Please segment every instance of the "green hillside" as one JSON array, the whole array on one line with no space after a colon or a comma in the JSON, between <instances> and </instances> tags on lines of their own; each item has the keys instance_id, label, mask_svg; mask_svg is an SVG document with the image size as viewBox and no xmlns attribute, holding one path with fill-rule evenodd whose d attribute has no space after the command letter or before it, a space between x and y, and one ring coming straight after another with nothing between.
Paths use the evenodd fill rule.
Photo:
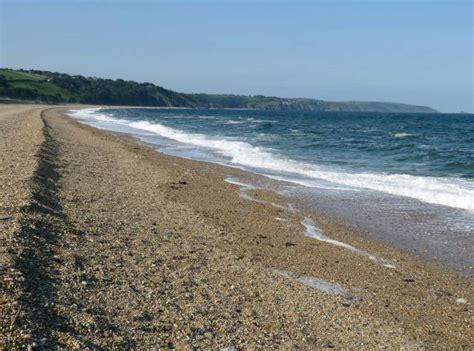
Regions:
<instances>
[{"instance_id":1,"label":"green hillside","mask_svg":"<svg viewBox=\"0 0 474 351\"><path fill-rule=\"evenodd\" d=\"M0 98L52 103L75 103L107 105L153 106L172 107L205 108L241 108L265 110L322 111L391 112L409 112L432 113L437 111L431 108L397 103L353 101L341 102L332 102L314 99L269 97L260 95L254 96L215 94L188 94L175 92L151 83L141 83L119 79L115 80L36 70L22 70L0 69Z\"/></svg>"},{"instance_id":2,"label":"green hillside","mask_svg":"<svg viewBox=\"0 0 474 351\"><path fill-rule=\"evenodd\" d=\"M404 113L436 113L437 111L429 107L387 102L350 101L344 102L335 102L304 98L291 98L269 97L259 95L257 96L196 94L187 94L195 101L202 105L212 108L244 108L264 110L309 111L340 112L381 112Z\"/></svg>"},{"instance_id":3,"label":"green hillside","mask_svg":"<svg viewBox=\"0 0 474 351\"><path fill-rule=\"evenodd\" d=\"M31 70L29 71L5 69L0 69L0 96L15 99L33 100L38 102L61 103L71 103L122 105L147 106L176 106L195 107L193 101L183 94L176 93L150 83L139 83L130 81L95 78L44 71Z\"/></svg>"},{"instance_id":4,"label":"green hillside","mask_svg":"<svg viewBox=\"0 0 474 351\"><path fill-rule=\"evenodd\" d=\"M49 78L43 75L27 72L2 69L0 72L0 96L9 97L19 99L32 99L40 101L53 102L69 101L73 94L51 82Z\"/></svg>"}]
</instances>

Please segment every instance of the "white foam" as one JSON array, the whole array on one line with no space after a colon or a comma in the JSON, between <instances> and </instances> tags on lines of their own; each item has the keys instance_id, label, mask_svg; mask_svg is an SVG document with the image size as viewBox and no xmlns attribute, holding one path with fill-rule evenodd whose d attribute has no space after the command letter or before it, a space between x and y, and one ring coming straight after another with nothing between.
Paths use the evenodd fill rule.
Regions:
<instances>
[{"instance_id":1,"label":"white foam","mask_svg":"<svg viewBox=\"0 0 474 351\"><path fill-rule=\"evenodd\" d=\"M240 194L239 192L240 197L247 200L264 204L269 204L274 207L289 211L295 214L297 211L291 203L286 206L281 205L271 202L269 202L257 199L247 194L247 191L255 190L260 189L264 189L250 184L241 182L237 178L229 177L223 180L230 184L236 185L240 187ZM275 219L282 221L289 221L278 217Z\"/></svg>"},{"instance_id":2,"label":"white foam","mask_svg":"<svg viewBox=\"0 0 474 351\"><path fill-rule=\"evenodd\" d=\"M355 247L349 244L336 240L330 238L325 235L320 228L317 227L313 221L309 218L305 217L301 223L305 228L305 234L308 236L318 240L324 242L337 246L341 247L362 256L364 256L377 263L387 268L396 268L396 266L388 260L380 258L368 252Z\"/></svg>"},{"instance_id":3,"label":"white foam","mask_svg":"<svg viewBox=\"0 0 474 351\"><path fill-rule=\"evenodd\" d=\"M289 220L284 218L276 217L275 216L275 220L282 222L289 222Z\"/></svg>"},{"instance_id":4,"label":"white foam","mask_svg":"<svg viewBox=\"0 0 474 351\"><path fill-rule=\"evenodd\" d=\"M377 263L382 265L387 268L396 268L396 266L388 260L380 258L363 250L357 248L353 246L337 240L332 239L323 234L322 230L316 226L314 222L309 218L305 217L301 224L303 224L306 230L305 234L320 241L326 242L333 245L341 247L360 255L364 256ZM230 184L236 185L240 187L240 197L244 199L260 203L268 203L268 202L256 199L245 192L255 190L260 188L251 184L245 183L233 177L227 177L224 181ZM288 210L294 213L297 211L291 203L286 207L273 203L271 203L272 206ZM275 217L276 220L283 222L288 222L288 220L279 217Z\"/></svg>"},{"instance_id":5,"label":"white foam","mask_svg":"<svg viewBox=\"0 0 474 351\"><path fill-rule=\"evenodd\" d=\"M254 186L250 184L243 183L235 179L235 178L230 177L225 179L224 180L224 181L230 184L236 185L240 187L240 191L239 193L240 197L246 200L247 200L259 203L263 203L264 204L268 202L264 201L255 198L248 194L247 195L247 191L259 189L259 188Z\"/></svg>"},{"instance_id":6,"label":"white foam","mask_svg":"<svg viewBox=\"0 0 474 351\"><path fill-rule=\"evenodd\" d=\"M278 270L274 269L273 272L285 278L293 280L298 282L308 287L319 290L328 294L342 295L343 296L352 298L351 294L340 284L331 283L323 279L309 276L297 276L290 272L283 270Z\"/></svg>"},{"instance_id":7,"label":"white foam","mask_svg":"<svg viewBox=\"0 0 474 351\"><path fill-rule=\"evenodd\" d=\"M104 114L98 112L102 109L100 108L87 108L89 109L70 110L68 114L69 116L82 120L88 121L107 122L116 122L121 121L117 119Z\"/></svg>"},{"instance_id":8,"label":"white foam","mask_svg":"<svg viewBox=\"0 0 474 351\"><path fill-rule=\"evenodd\" d=\"M271 120L263 120L252 118L246 118L246 122L247 121L251 123L275 123L275 121Z\"/></svg>"},{"instance_id":9,"label":"white foam","mask_svg":"<svg viewBox=\"0 0 474 351\"><path fill-rule=\"evenodd\" d=\"M394 136L396 138L405 138L415 136L415 134L407 133L395 133Z\"/></svg>"},{"instance_id":10,"label":"white foam","mask_svg":"<svg viewBox=\"0 0 474 351\"><path fill-rule=\"evenodd\" d=\"M347 173L323 169L316 165L289 159L273 153L272 150L260 147L255 147L247 142L207 136L202 134L188 133L159 124L146 121L135 121L117 120L99 113L97 109L87 109L86 112L75 112L71 115L84 119L96 118L97 120L116 121L121 124L126 124L133 128L148 131L179 142L210 149L228 158L231 164L266 170L272 173L300 175L304 178L322 179L329 182L354 188L375 190L395 195L413 198L429 203L464 209L474 211L474 183L458 178L447 178L416 176L403 174L361 173ZM305 186L311 186L307 181L298 179L298 177L291 177L286 180Z\"/></svg>"},{"instance_id":11,"label":"white foam","mask_svg":"<svg viewBox=\"0 0 474 351\"><path fill-rule=\"evenodd\" d=\"M227 177L229 178L224 179L224 181L230 184L237 185L248 190L252 190L259 189L255 186L247 183L244 183L235 178L231 177Z\"/></svg>"},{"instance_id":12,"label":"white foam","mask_svg":"<svg viewBox=\"0 0 474 351\"><path fill-rule=\"evenodd\" d=\"M327 293L330 294L346 295L347 293L345 289L341 285L337 284L330 283L322 279L309 276L302 276L296 279L304 285L313 288L318 289Z\"/></svg>"},{"instance_id":13,"label":"white foam","mask_svg":"<svg viewBox=\"0 0 474 351\"><path fill-rule=\"evenodd\" d=\"M245 121L237 120L228 120L223 123L225 124L232 125L237 124L241 124L245 123Z\"/></svg>"},{"instance_id":14,"label":"white foam","mask_svg":"<svg viewBox=\"0 0 474 351\"><path fill-rule=\"evenodd\" d=\"M261 147L255 147L245 142L213 138L209 138L203 135L186 133L158 124L152 124L145 121L129 123L132 127L152 131L170 139L203 147L215 149L220 153L231 158L231 162L257 168L283 172L289 172L326 180L336 183L358 188L364 188L381 191L387 193L415 198L426 202L471 210L474 210L474 190L471 185L461 179L426 177L397 174L386 175L382 174L356 173L343 173L319 170L317 166L283 158ZM298 184L296 179L290 180Z\"/></svg>"},{"instance_id":15,"label":"white foam","mask_svg":"<svg viewBox=\"0 0 474 351\"><path fill-rule=\"evenodd\" d=\"M342 186L338 186L333 183L331 183L324 181L312 179L306 179L288 176L267 175L269 178L280 181L295 183L302 186L307 187L316 188L325 190L348 191L357 191L355 192L361 191L361 189L352 187ZM280 193L285 193L287 189L280 191Z\"/></svg>"}]
</instances>

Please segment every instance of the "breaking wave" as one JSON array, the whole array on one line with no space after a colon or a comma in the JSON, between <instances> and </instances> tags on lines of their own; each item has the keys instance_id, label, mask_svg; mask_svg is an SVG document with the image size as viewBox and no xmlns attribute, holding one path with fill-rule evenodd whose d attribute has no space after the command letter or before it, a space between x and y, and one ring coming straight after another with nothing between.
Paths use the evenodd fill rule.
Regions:
<instances>
[{"instance_id":1,"label":"breaking wave","mask_svg":"<svg viewBox=\"0 0 474 351\"><path fill-rule=\"evenodd\" d=\"M254 146L247 142L233 139L208 136L204 134L189 133L160 124L141 120L132 121L124 119L118 119L101 113L99 109L83 109L70 112L71 116L87 122L101 122L114 123L155 134L178 142L192 145L209 150L224 157L228 163L249 168L256 168L263 173L267 170L273 173L281 173L301 176L305 179L319 179L346 186L373 190L395 195L413 198L424 202L474 211L474 187L471 182L460 178L419 176L403 174L359 173L329 170L312 163L294 160L280 155L273 150L262 147ZM300 182L295 176L285 179L306 186L308 182ZM408 134L397 134L396 137L408 137Z\"/></svg>"}]
</instances>

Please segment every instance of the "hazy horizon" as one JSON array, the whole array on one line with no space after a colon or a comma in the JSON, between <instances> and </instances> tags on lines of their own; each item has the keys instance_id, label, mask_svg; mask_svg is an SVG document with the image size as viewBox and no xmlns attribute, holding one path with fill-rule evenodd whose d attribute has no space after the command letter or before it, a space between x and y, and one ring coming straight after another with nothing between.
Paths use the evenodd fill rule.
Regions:
<instances>
[{"instance_id":1,"label":"hazy horizon","mask_svg":"<svg viewBox=\"0 0 474 351\"><path fill-rule=\"evenodd\" d=\"M381 101L430 106L442 112L473 112L473 82L472 3L468 1L412 1L356 1L315 2L217 1L135 1L71 1L67 3L56 1L16 1L2 0L1 5L1 26L0 67L38 69L106 78L152 82L172 90L189 93L212 93L310 98L333 101Z\"/></svg>"}]
</instances>

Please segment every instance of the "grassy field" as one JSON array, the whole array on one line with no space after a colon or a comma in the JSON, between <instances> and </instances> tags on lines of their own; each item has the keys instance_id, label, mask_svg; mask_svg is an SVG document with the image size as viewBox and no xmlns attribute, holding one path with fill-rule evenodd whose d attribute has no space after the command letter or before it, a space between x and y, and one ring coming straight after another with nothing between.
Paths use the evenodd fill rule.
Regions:
<instances>
[{"instance_id":1,"label":"grassy field","mask_svg":"<svg viewBox=\"0 0 474 351\"><path fill-rule=\"evenodd\" d=\"M54 97L61 100L68 99L71 95L71 93L54 84L48 77L37 74L26 72L16 71L5 69L0 69L0 76L4 76L8 89L20 89L26 91L30 91L36 95L40 94L46 97Z\"/></svg>"},{"instance_id":2,"label":"grassy field","mask_svg":"<svg viewBox=\"0 0 474 351\"><path fill-rule=\"evenodd\" d=\"M7 80L13 82L25 80L23 81L42 81L47 80L47 77L41 75L24 72L8 70L9 69L0 69L0 74L4 76Z\"/></svg>"}]
</instances>

